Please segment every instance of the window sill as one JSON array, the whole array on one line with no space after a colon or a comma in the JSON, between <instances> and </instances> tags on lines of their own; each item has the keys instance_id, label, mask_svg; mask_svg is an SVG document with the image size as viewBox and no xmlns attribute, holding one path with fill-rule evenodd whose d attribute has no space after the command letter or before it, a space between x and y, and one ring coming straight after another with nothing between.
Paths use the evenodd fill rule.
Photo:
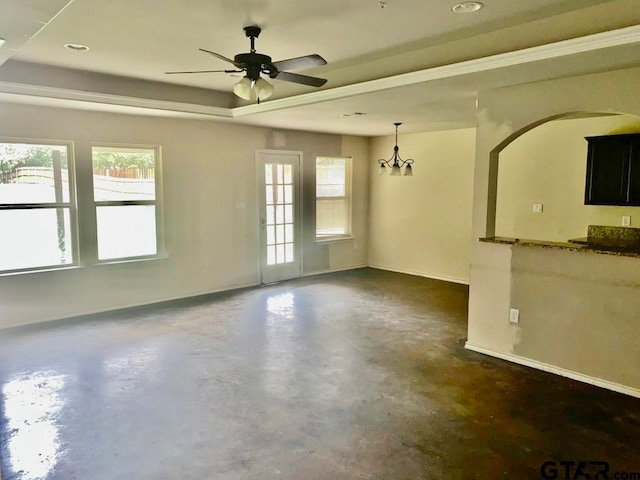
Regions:
<instances>
[{"instance_id":1,"label":"window sill","mask_svg":"<svg viewBox=\"0 0 640 480\"><path fill-rule=\"evenodd\" d=\"M0 278L5 277L25 275L77 270L94 267L99 267L113 265L145 263L163 261L170 258L167 256L154 256L151 257L119 259L100 261L91 265L79 265L57 266L16 270L0 272Z\"/></svg>"},{"instance_id":2,"label":"window sill","mask_svg":"<svg viewBox=\"0 0 640 480\"><path fill-rule=\"evenodd\" d=\"M324 244L337 243L355 240L355 237L354 237L350 235L344 235L342 236L320 237L316 237L315 243L318 244Z\"/></svg>"},{"instance_id":3,"label":"window sill","mask_svg":"<svg viewBox=\"0 0 640 480\"><path fill-rule=\"evenodd\" d=\"M57 266L38 268L34 268L18 270L0 272L0 277L4 277L24 275L44 273L65 271L72 270L78 270L86 267L75 265L69 265L67 266Z\"/></svg>"},{"instance_id":4,"label":"window sill","mask_svg":"<svg viewBox=\"0 0 640 480\"><path fill-rule=\"evenodd\" d=\"M116 265L129 264L142 263L162 261L169 259L169 256L152 256L150 257L122 258L110 260L105 260L99 261L93 265L99 267L103 266Z\"/></svg>"}]
</instances>

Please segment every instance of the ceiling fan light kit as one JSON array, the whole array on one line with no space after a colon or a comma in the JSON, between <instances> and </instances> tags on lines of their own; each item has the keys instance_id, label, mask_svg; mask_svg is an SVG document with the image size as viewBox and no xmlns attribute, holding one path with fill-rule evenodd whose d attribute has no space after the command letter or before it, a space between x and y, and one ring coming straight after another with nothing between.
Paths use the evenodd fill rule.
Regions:
<instances>
[{"instance_id":1,"label":"ceiling fan light kit","mask_svg":"<svg viewBox=\"0 0 640 480\"><path fill-rule=\"evenodd\" d=\"M378 160L379 168L379 175L382 175L386 173L387 168L390 168L390 176L413 176L412 169L413 159L404 160L399 156L398 137L398 127L402 124L398 122L394 123L396 131L395 136L395 145L393 154L389 160L381 159ZM404 166L404 173L402 173L402 169Z\"/></svg>"},{"instance_id":2,"label":"ceiling fan light kit","mask_svg":"<svg viewBox=\"0 0 640 480\"><path fill-rule=\"evenodd\" d=\"M254 83L255 92L258 99L260 101L264 100L268 98L273 94L274 90L274 86L262 78L258 78Z\"/></svg>"},{"instance_id":3,"label":"ceiling fan light kit","mask_svg":"<svg viewBox=\"0 0 640 480\"><path fill-rule=\"evenodd\" d=\"M233 73L245 72L245 76L234 86L233 91L237 96L245 100L250 100L254 90L258 102L270 97L274 91L274 86L262 78L261 74L267 75L271 78L314 87L321 87L328 81L324 79L285 71L326 65L326 60L319 55L315 54L273 62L270 56L257 53L255 47L255 40L261 34L261 28L255 25L244 27L245 34L250 40L250 52L235 55L233 60L215 52L203 49L200 50L233 65L238 70L212 70L165 72L169 74L212 73L216 72Z\"/></svg>"},{"instance_id":4,"label":"ceiling fan light kit","mask_svg":"<svg viewBox=\"0 0 640 480\"><path fill-rule=\"evenodd\" d=\"M253 83L250 78L245 76L234 86L233 91L235 95L243 99L247 100L251 100L251 94Z\"/></svg>"}]
</instances>

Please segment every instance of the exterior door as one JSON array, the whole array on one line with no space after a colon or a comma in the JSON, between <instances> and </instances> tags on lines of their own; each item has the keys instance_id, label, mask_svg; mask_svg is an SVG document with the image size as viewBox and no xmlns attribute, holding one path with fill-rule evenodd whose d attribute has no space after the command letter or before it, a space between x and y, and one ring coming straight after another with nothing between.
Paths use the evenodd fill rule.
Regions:
<instances>
[{"instance_id":1,"label":"exterior door","mask_svg":"<svg viewBox=\"0 0 640 480\"><path fill-rule=\"evenodd\" d=\"M256 154L257 162L260 227L261 283L269 283L301 276L301 241L299 180L302 152L266 150L258 150Z\"/></svg>"}]
</instances>

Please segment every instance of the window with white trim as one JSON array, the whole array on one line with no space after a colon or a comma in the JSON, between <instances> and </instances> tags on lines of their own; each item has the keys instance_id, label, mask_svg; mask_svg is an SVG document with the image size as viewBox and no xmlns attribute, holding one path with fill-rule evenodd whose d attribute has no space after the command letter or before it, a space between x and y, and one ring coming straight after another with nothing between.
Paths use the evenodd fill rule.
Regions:
<instances>
[{"instance_id":1,"label":"window with white trim","mask_svg":"<svg viewBox=\"0 0 640 480\"><path fill-rule=\"evenodd\" d=\"M327 240L344 238L351 236L351 181L352 161L351 157L316 157L316 240Z\"/></svg>"},{"instance_id":2,"label":"window with white trim","mask_svg":"<svg viewBox=\"0 0 640 480\"><path fill-rule=\"evenodd\" d=\"M75 259L75 190L73 186L72 150L70 144L50 142L0 140L0 272L6 272L46 268L73 264Z\"/></svg>"},{"instance_id":3,"label":"window with white trim","mask_svg":"<svg viewBox=\"0 0 640 480\"><path fill-rule=\"evenodd\" d=\"M159 149L152 147L139 147L100 145L93 145L92 152L94 197L96 212L98 259L104 261L154 256L160 251L159 220L160 216L158 199L159 173Z\"/></svg>"}]
</instances>

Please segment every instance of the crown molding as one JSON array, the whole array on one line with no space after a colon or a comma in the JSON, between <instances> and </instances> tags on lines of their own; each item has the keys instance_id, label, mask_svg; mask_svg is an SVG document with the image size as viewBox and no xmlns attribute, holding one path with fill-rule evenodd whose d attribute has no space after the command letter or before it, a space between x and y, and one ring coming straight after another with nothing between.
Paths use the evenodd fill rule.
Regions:
<instances>
[{"instance_id":1,"label":"crown molding","mask_svg":"<svg viewBox=\"0 0 640 480\"><path fill-rule=\"evenodd\" d=\"M3 97L19 102L22 95L30 98L57 99L63 101L63 106L73 108L81 104L85 109L88 104L97 104L126 107L128 112L137 111L141 114L159 112L164 114L193 115L200 117L221 118L230 119L328 101L426 82L497 69L637 43L640 42L640 25L623 28L514 51L407 73L349 85L312 92L305 94L273 100L259 104L228 108L188 103L123 96L27 84L0 81L0 93Z\"/></svg>"},{"instance_id":2,"label":"crown molding","mask_svg":"<svg viewBox=\"0 0 640 480\"><path fill-rule=\"evenodd\" d=\"M115 95L36 85L0 81L0 94L4 94L17 97L22 96L37 97L45 99L54 99L66 101L68 107L73 108L75 103L88 103L112 105L139 109L202 115L216 117L233 118L233 110L229 108L208 106L197 104Z\"/></svg>"},{"instance_id":3,"label":"crown molding","mask_svg":"<svg viewBox=\"0 0 640 480\"><path fill-rule=\"evenodd\" d=\"M318 91L296 96L277 99L263 103L233 108L235 117L271 111L327 101L420 83L513 66L608 48L632 44L640 42L640 25L628 27L514 51L407 73L335 88Z\"/></svg>"}]
</instances>

